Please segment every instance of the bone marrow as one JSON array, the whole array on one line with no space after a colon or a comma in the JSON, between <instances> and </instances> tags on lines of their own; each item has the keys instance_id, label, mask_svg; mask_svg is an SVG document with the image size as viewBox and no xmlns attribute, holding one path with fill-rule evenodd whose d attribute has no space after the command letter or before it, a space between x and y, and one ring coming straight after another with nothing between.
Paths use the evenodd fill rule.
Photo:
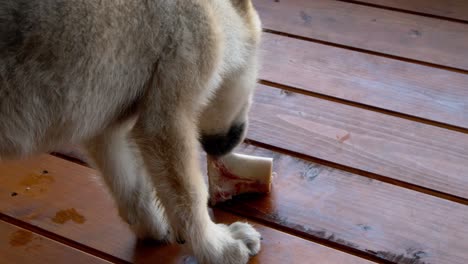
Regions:
<instances>
[{"instance_id":1,"label":"bone marrow","mask_svg":"<svg viewBox=\"0 0 468 264\"><path fill-rule=\"evenodd\" d=\"M271 190L273 158L260 157L235 153L232 153L220 158L207 157L207 161L210 199L211 206L231 199L235 196L246 193L269 193Z\"/></svg>"}]
</instances>

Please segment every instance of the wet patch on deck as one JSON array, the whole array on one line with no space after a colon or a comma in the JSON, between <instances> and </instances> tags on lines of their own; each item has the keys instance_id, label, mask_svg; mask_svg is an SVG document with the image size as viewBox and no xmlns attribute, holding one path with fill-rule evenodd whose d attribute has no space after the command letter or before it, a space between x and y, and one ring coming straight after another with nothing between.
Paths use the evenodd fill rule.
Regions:
<instances>
[{"instance_id":1,"label":"wet patch on deck","mask_svg":"<svg viewBox=\"0 0 468 264\"><path fill-rule=\"evenodd\" d=\"M58 211L52 219L52 221L59 224L63 224L69 221L72 221L79 224L83 224L86 220L84 216L77 212L78 211L74 208L69 208L71 209L66 209Z\"/></svg>"},{"instance_id":2,"label":"wet patch on deck","mask_svg":"<svg viewBox=\"0 0 468 264\"><path fill-rule=\"evenodd\" d=\"M18 196L19 194L23 194L31 196L36 196L40 195L44 193L48 190L49 185L55 182L55 180L53 176L49 174L49 171L43 170L39 173L32 173L23 178L19 183L21 189L13 192L9 195L12 197Z\"/></svg>"},{"instance_id":3,"label":"wet patch on deck","mask_svg":"<svg viewBox=\"0 0 468 264\"><path fill-rule=\"evenodd\" d=\"M34 235L32 232L24 230L17 230L10 235L10 239L9 244L14 247L18 247L27 245L29 243L33 240L34 236Z\"/></svg>"}]
</instances>

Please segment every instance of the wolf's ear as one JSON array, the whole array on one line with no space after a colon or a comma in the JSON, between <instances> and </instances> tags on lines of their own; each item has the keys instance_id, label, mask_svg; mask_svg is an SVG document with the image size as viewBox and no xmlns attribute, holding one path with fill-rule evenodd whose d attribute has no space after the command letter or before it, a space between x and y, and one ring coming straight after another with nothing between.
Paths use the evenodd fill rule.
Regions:
<instances>
[{"instance_id":1,"label":"wolf's ear","mask_svg":"<svg viewBox=\"0 0 468 264\"><path fill-rule=\"evenodd\" d=\"M251 0L230 0L235 8L239 11L244 12L245 12L250 8L251 4Z\"/></svg>"}]
</instances>

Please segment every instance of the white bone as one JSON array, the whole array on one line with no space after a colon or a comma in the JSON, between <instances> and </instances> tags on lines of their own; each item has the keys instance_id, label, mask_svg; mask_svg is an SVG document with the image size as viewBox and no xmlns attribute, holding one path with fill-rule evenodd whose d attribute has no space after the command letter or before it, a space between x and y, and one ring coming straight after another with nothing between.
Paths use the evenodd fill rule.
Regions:
<instances>
[{"instance_id":1,"label":"white bone","mask_svg":"<svg viewBox=\"0 0 468 264\"><path fill-rule=\"evenodd\" d=\"M267 193L271 191L272 169L273 159L264 157L252 156L236 153L232 153L220 158L216 158L208 157L207 160L210 200L211 205L226 201L237 195L247 193Z\"/></svg>"}]
</instances>

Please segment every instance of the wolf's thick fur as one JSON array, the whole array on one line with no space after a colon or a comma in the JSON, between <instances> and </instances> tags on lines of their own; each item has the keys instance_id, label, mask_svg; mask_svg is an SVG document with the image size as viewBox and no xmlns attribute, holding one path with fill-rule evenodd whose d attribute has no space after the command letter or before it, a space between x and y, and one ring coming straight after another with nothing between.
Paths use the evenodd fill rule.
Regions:
<instances>
[{"instance_id":1,"label":"wolf's thick fur","mask_svg":"<svg viewBox=\"0 0 468 264\"><path fill-rule=\"evenodd\" d=\"M260 38L260 21L249 0L141 0L137 1L109 0L94 1L90 0L0 0L0 159L14 159L54 149L64 144L77 143L85 145L113 194L118 205L121 216L142 236L186 242L201 263L244 263L260 250L260 235L247 223L235 223L229 226L217 225L211 221L207 208L207 190L203 181L197 158L197 140L201 140L203 146L209 154L222 155L232 150L244 138L248 113L257 73L257 49Z\"/></svg>"}]
</instances>

